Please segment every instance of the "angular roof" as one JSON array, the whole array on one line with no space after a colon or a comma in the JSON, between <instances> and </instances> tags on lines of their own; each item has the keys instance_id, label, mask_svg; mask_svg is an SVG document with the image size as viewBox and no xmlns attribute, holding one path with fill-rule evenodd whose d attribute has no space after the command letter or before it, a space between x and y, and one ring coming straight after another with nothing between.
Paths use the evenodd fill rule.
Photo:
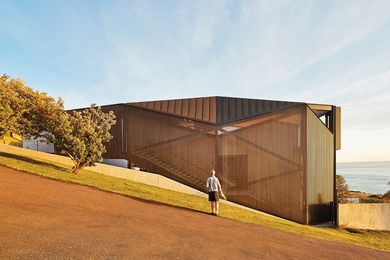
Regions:
<instances>
[{"instance_id":1,"label":"angular roof","mask_svg":"<svg viewBox=\"0 0 390 260\"><path fill-rule=\"evenodd\" d=\"M127 103L127 105L178 116L191 119L203 121L219 125L234 121L242 120L267 113L277 111L299 105L304 104L305 103L294 102L266 100L226 97L215 96L213 97L206 97L182 99L152 101Z\"/></svg>"}]
</instances>

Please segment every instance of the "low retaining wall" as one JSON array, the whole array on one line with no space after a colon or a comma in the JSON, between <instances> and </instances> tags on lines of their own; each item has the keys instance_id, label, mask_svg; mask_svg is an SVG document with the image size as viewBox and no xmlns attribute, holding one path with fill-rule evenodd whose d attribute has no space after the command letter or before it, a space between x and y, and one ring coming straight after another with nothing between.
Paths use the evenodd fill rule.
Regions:
<instances>
[{"instance_id":1,"label":"low retaining wall","mask_svg":"<svg viewBox=\"0 0 390 260\"><path fill-rule=\"evenodd\" d=\"M160 175L142 171L139 171L113 166L98 163L93 167L86 167L86 169L99 173L111 176L130 180L162 188L207 198L207 194L175 181ZM25 149L8 145L0 144L0 152L3 152L16 155L28 157L34 159L34 158L51 162L57 163L68 166L73 166L73 163L70 158L63 156ZM229 201L221 200L221 203L233 206L268 216L272 216L266 213L240 205ZM275 219L280 217L273 216Z\"/></svg>"},{"instance_id":2,"label":"low retaining wall","mask_svg":"<svg viewBox=\"0 0 390 260\"><path fill-rule=\"evenodd\" d=\"M157 174L112 166L98 163L93 167L86 167L86 169L99 173L116 177L130 180L154 186L162 188L176 191L189 194L194 194L201 193L197 190ZM34 151L17 147L6 145L0 144L0 152L3 152L21 156L26 156L31 158L35 158L52 162L58 163L69 166L74 165L70 158L63 156Z\"/></svg>"},{"instance_id":3,"label":"low retaining wall","mask_svg":"<svg viewBox=\"0 0 390 260\"><path fill-rule=\"evenodd\" d=\"M360 203L356 204L339 204L339 226L359 229L378 230L383 230L390 231L390 203Z\"/></svg>"}]
</instances>

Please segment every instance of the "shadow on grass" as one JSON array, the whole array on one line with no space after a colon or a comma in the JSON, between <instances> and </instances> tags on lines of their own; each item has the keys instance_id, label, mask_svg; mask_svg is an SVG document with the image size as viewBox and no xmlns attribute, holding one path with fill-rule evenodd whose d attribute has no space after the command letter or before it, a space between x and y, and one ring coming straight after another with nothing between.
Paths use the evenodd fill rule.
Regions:
<instances>
[{"instance_id":1,"label":"shadow on grass","mask_svg":"<svg viewBox=\"0 0 390 260\"><path fill-rule=\"evenodd\" d=\"M40 161L26 157L18 155L10 154L11 153L0 152L0 156L4 157L18 160L26 162L31 163L42 166L48 167L56 170L63 171L67 171L70 170L64 167L58 166L52 163L49 163Z\"/></svg>"},{"instance_id":2,"label":"shadow on grass","mask_svg":"<svg viewBox=\"0 0 390 260\"><path fill-rule=\"evenodd\" d=\"M355 234L362 234L364 233L360 230L355 229L351 228L344 228L347 232Z\"/></svg>"}]
</instances>

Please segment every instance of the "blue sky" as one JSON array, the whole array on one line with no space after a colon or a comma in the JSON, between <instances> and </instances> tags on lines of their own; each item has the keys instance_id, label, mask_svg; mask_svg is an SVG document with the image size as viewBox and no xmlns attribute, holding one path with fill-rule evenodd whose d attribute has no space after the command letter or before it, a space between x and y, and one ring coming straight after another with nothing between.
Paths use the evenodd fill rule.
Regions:
<instances>
[{"instance_id":1,"label":"blue sky","mask_svg":"<svg viewBox=\"0 0 390 260\"><path fill-rule=\"evenodd\" d=\"M203 1L114 1L0 1L0 72L24 79L31 87L47 92L54 97L63 96L67 108L86 106L92 103L102 104L159 99L217 95L336 104L343 108L342 150L338 152L338 161L363 161L390 160L390 0L354 1L225 1L221 0Z\"/></svg>"}]
</instances>

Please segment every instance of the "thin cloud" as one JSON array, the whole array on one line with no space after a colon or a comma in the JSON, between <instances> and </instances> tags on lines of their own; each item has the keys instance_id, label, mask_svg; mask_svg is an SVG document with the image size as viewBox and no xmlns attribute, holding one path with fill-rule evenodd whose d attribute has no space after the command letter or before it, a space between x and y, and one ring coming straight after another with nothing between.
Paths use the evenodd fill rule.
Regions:
<instances>
[{"instance_id":1,"label":"thin cloud","mask_svg":"<svg viewBox=\"0 0 390 260\"><path fill-rule=\"evenodd\" d=\"M119 1L94 3L82 2L45 3L26 6L10 1L1 6L5 10L0 18L0 30L4 38L0 50L5 65L3 69L11 75L26 78L32 86L65 97L67 108L88 105L91 101L101 104L157 99L215 95L219 95L291 100L335 104L343 107L343 137L345 145L339 156L344 160L357 158L350 148L374 131L389 128L390 120L383 117L383 111L389 111L390 79L390 1L279 1ZM375 148L383 145L383 140L375 139L369 144L360 141L366 154L375 154Z\"/></svg>"}]
</instances>

